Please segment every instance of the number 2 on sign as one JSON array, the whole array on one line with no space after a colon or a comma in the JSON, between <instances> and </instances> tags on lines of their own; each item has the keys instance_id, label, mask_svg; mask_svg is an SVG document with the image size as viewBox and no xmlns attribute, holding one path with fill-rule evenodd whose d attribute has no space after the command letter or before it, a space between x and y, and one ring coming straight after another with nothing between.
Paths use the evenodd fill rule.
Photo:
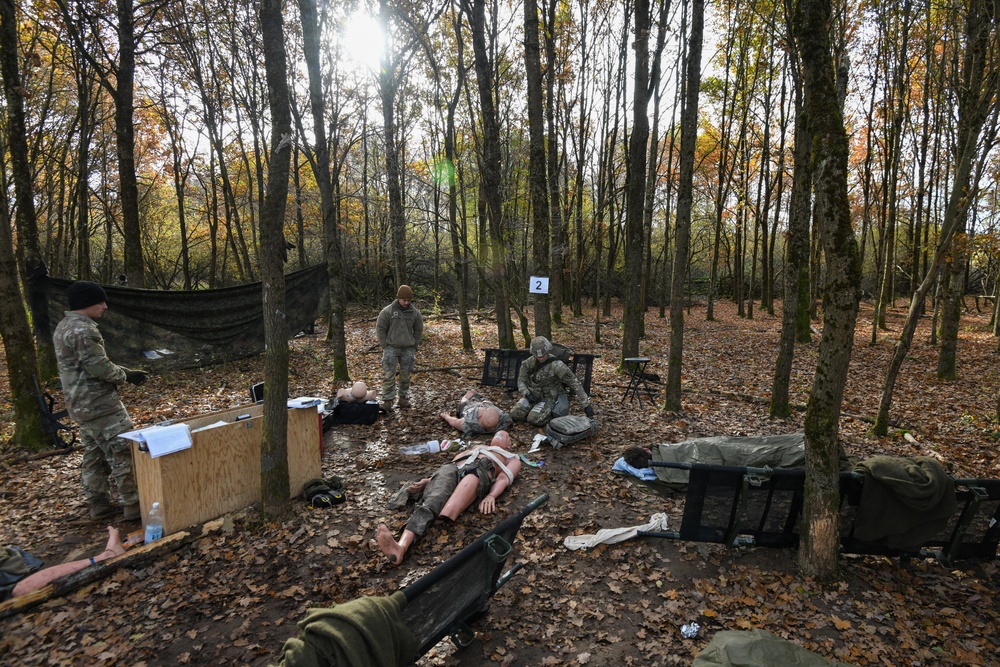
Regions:
<instances>
[{"instance_id":1,"label":"number 2 on sign","mask_svg":"<svg viewBox=\"0 0 1000 667\"><path fill-rule=\"evenodd\" d=\"M548 294L549 288L549 278L547 277L531 276L529 280L529 293L536 294Z\"/></svg>"}]
</instances>

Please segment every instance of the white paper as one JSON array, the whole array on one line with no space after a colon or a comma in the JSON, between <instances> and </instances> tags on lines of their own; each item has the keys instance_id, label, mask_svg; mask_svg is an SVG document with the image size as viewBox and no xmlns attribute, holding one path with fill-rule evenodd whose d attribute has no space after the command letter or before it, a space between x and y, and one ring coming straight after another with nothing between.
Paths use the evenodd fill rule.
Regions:
<instances>
[{"instance_id":1,"label":"white paper","mask_svg":"<svg viewBox=\"0 0 1000 667\"><path fill-rule=\"evenodd\" d=\"M322 398L312 397L299 397L301 398L291 399L287 401L287 407L291 409L304 408L316 406L318 412L322 413L325 407L326 400Z\"/></svg>"},{"instance_id":2,"label":"white paper","mask_svg":"<svg viewBox=\"0 0 1000 667\"><path fill-rule=\"evenodd\" d=\"M543 434L536 434L533 440L532 445L528 452L528 453L532 453L540 450L541 444L545 442L548 438Z\"/></svg>"},{"instance_id":3,"label":"white paper","mask_svg":"<svg viewBox=\"0 0 1000 667\"><path fill-rule=\"evenodd\" d=\"M129 439L146 445L151 457L154 458L186 449L192 446L191 432L189 426L184 423L159 426L154 426L139 430L120 434L120 437Z\"/></svg>"},{"instance_id":4,"label":"white paper","mask_svg":"<svg viewBox=\"0 0 1000 667\"><path fill-rule=\"evenodd\" d=\"M191 431L192 433L196 433L226 425L230 423L224 420L221 420L214 423L209 424L198 428Z\"/></svg>"},{"instance_id":5,"label":"white paper","mask_svg":"<svg viewBox=\"0 0 1000 667\"><path fill-rule=\"evenodd\" d=\"M163 358L157 351L149 350L143 352L144 357L148 359L153 360Z\"/></svg>"},{"instance_id":6,"label":"white paper","mask_svg":"<svg viewBox=\"0 0 1000 667\"><path fill-rule=\"evenodd\" d=\"M192 447L192 440L189 425L184 423L163 427L156 427L147 430L144 435L151 457L154 458L186 449Z\"/></svg>"}]
</instances>

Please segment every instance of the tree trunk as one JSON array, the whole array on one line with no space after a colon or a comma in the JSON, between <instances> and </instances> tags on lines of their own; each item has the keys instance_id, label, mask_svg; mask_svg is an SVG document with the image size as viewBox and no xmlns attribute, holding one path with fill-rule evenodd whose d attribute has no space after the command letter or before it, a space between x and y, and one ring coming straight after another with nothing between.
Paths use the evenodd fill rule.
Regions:
<instances>
[{"instance_id":1,"label":"tree trunk","mask_svg":"<svg viewBox=\"0 0 1000 667\"><path fill-rule=\"evenodd\" d=\"M922 279L920 271L921 243L921 232L925 201L927 197L927 171L928 149L931 126L930 102L933 95L931 85L931 66L926 66L922 88L921 111L919 123L921 128L917 160L917 172L914 196L914 212L910 222L910 252L909 263L911 276L908 295L911 299ZM933 51L933 33L929 31L925 38L925 60L930 64Z\"/></svg>"},{"instance_id":2,"label":"tree trunk","mask_svg":"<svg viewBox=\"0 0 1000 667\"><path fill-rule=\"evenodd\" d=\"M976 144L991 107L989 103L980 96L991 90L995 94L995 83L1000 65L995 60L987 61L995 46L989 39L998 17L991 14L997 10L995 4L987 0L970 0L966 22L967 51L964 55L962 81L953 83L960 90L959 107L958 153L964 161L968 149L970 175L975 158ZM961 308L960 302L965 288L965 266L969 252L970 242L956 242L952 247L947 269L942 275L944 292L942 300L940 334L941 344L937 368L937 378L947 380L955 380L957 375L957 347ZM966 200L956 214L956 237L965 237L968 216L971 209L969 200L974 201L980 178L973 177L964 183ZM961 115L964 110L969 115L968 123L964 123ZM956 183L962 183L958 178L956 169Z\"/></svg>"},{"instance_id":3,"label":"tree trunk","mask_svg":"<svg viewBox=\"0 0 1000 667\"><path fill-rule=\"evenodd\" d=\"M18 246L25 265L25 274L29 280L46 274L40 247L33 189L33 173L29 161L23 96L26 92L23 87L19 65L18 32L16 10L13 0L1 0L0 5L0 58L7 111L7 140L14 183ZM18 364L22 370L31 369L29 375L39 374L42 379L54 377L57 372L49 318L47 310L32 303L32 317L38 349L37 354L32 346L29 362L31 366ZM27 389L26 397L32 397L30 377L18 380L21 390ZM11 318L11 326L16 326L18 318ZM16 374L12 366L10 372L12 379ZM9 222L9 208L5 219ZM10 235L9 224L6 233ZM9 245L13 256L13 246Z\"/></svg>"},{"instance_id":4,"label":"tree trunk","mask_svg":"<svg viewBox=\"0 0 1000 667\"><path fill-rule=\"evenodd\" d=\"M389 205L389 216L395 285L405 284L408 280L406 262L406 232L403 202L400 151L396 138L395 103L401 74L389 50L389 8L387 0L379 0L379 16L384 35L382 60L378 82L382 106L387 186Z\"/></svg>"},{"instance_id":5,"label":"tree trunk","mask_svg":"<svg viewBox=\"0 0 1000 667\"><path fill-rule=\"evenodd\" d=\"M700 84L700 71L704 25L704 0L692 0L691 29L687 51L687 70L685 86L685 98L681 114L681 133L675 250L671 286L670 309L671 332L664 409L668 411L678 411L682 410L681 397L681 379L683 342L685 288L688 263L693 197L693 179Z\"/></svg>"},{"instance_id":6,"label":"tree trunk","mask_svg":"<svg viewBox=\"0 0 1000 667\"><path fill-rule=\"evenodd\" d=\"M506 290L506 269L507 255L502 231L503 225L501 199L501 153L501 140L493 89L493 65L490 61L485 38L485 0L471 0L472 6L470 14L472 27L474 55L483 126L481 177L483 187L481 194L485 199L491 248L492 276L496 297L498 344L500 348L516 348ZM468 7L470 0L463 0L463 6Z\"/></svg>"},{"instance_id":7,"label":"tree trunk","mask_svg":"<svg viewBox=\"0 0 1000 667\"><path fill-rule=\"evenodd\" d=\"M633 121L628 143L628 159L626 175L625 289L622 348L622 359L638 356L640 336L643 328L642 280L643 258L646 149L649 136L649 122L647 112L649 93L649 43L650 13L649 0L635 0L635 39L632 44L635 51L635 66L633 82Z\"/></svg>"},{"instance_id":8,"label":"tree trunk","mask_svg":"<svg viewBox=\"0 0 1000 667\"><path fill-rule=\"evenodd\" d=\"M909 116L909 67L908 48L911 0L903 0L901 34L897 39L898 57L894 59L893 91L890 99L893 108L892 117L886 151L886 163L888 174L885 199L887 206L884 261L882 271L882 283L878 301L876 317L877 328L887 330L886 319L887 308L894 303L895 289L894 281L896 260L897 194L901 158L902 130L904 115ZM876 331L873 327L873 340L876 336Z\"/></svg>"},{"instance_id":9,"label":"tree trunk","mask_svg":"<svg viewBox=\"0 0 1000 667\"><path fill-rule=\"evenodd\" d=\"M81 280L92 280L90 233L89 225L90 221L90 167L89 156L96 122L95 113L98 96L94 94L92 75L87 60L74 53L74 62L78 96L78 112L80 125L79 142L77 147L76 200L76 238L77 246L75 275Z\"/></svg>"},{"instance_id":10,"label":"tree trunk","mask_svg":"<svg viewBox=\"0 0 1000 667\"><path fill-rule=\"evenodd\" d=\"M801 0L795 22L795 38L803 67L804 103L812 135L812 157L815 199L814 216L826 262L826 277L823 294L824 326L813 383L805 419L806 455L806 481L803 544L800 550L800 563L806 575L822 579L834 579L838 572L840 491L839 486L839 417L854 340L860 279L858 248L852 227L847 187L848 147L834 74L831 43L831 0Z\"/></svg>"},{"instance_id":11,"label":"tree trunk","mask_svg":"<svg viewBox=\"0 0 1000 667\"><path fill-rule=\"evenodd\" d=\"M7 198L0 199L0 330L6 361L16 428L13 437L13 444L32 451L42 449L46 442L42 427L41 416L35 399L32 378L37 372L37 360L23 298L19 286L19 274L12 241L10 212ZM5 81L8 62L9 29L13 26L9 19L13 16L14 8L10 0L1 0L0 5L0 58L3 62ZM7 191L6 173L0 175L0 185ZM8 133L13 125L8 124ZM0 152L6 146L0 145Z\"/></svg>"},{"instance_id":12,"label":"tree trunk","mask_svg":"<svg viewBox=\"0 0 1000 667\"><path fill-rule=\"evenodd\" d=\"M809 240L812 180L810 159L811 155L811 133L802 100L802 81L798 74L794 76L795 137L793 160L793 180L790 204L788 233L786 245L785 279L781 334L773 381L770 408L770 416L784 418L790 416L789 395L789 386L794 354L794 345L798 338L798 327L803 315L806 331L809 327L808 313L802 306L808 300L809 280ZM792 66L792 72L798 72L798 66Z\"/></svg>"},{"instance_id":13,"label":"tree trunk","mask_svg":"<svg viewBox=\"0 0 1000 667\"><path fill-rule=\"evenodd\" d=\"M463 252L465 235L459 227L458 212L459 197L456 184L456 133L455 116L461 92L465 84L466 69L464 63L464 43L462 39L460 22L456 17L455 24L455 31L457 43L458 63L454 93L448 105L444 143L445 156L447 163L448 185L448 214L453 263L456 280L456 306L461 326L463 351L469 352L473 350L466 298L466 273L464 269Z\"/></svg>"},{"instance_id":14,"label":"tree trunk","mask_svg":"<svg viewBox=\"0 0 1000 667\"><path fill-rule=\"evenodd\" d=\"M676 144L678 137L678 129L676 124L678 108L682 105L682 101L686 91L683 86L684 76L687 65L687 55L686 48L682 46L680 63L676 69L675 90L680 91L680 95L674 95L669 126L669 140L667 149L666 186L666 203L664 209L664 223L663 246L664 268L663 277L659 289L659 317L664 319L671 291L672 263L670 259L671 253L670 235L671 221L671 206L672 202L671 193L675 183L673 162L676 154ZM685 2L682 7L680 30L681 35L687 34L688 6Z\"/></svg>"},{"instance_id":15,"label":"tree trunk","mask_svg":"<svg viewBox=\"0 0 1000 667\"><path fill-rule=\"evenodd\" d=\"M551 321L558 325L562 324L562 311L565 291L566 262L568 243L563 204L560 194L559 179L559 140L556 123L556 110L558 102L555 90L556 56L556 11L559 4L558 0L547 0L545 30L545 49L547 58L546 81L546 120L548 137L547 162L548 185L551 221L551 261L549 265L550 283L550 311Z\"/></svg>"},{"instance_id":16,"label":"tree trunk","mask_svg":"<svg viewBox=\"0 0 1000 667\"><path fill-rule=\"evenodd\" d=\"M730 98L730 62L736 38L736 32L729 32L726 37L724 49L724 73L722 97L720 108L721 117L719 123L720 136L717 186L714 202L715 217L714 222L713 246L706 317L708 321L714 320L714 306L719 267L721 239L724 232L723 218L732 184L732 168L729 166L732 118L736 110L730 106L735 104L735 94Z\"/></svg>"},{"instance_id":17,"label":"tree trunk","mask_svg":"<svg viewBox=\"0 0 1000 667\"><path fill-rule=\"evenodd\" d=\"M334 179L331 172L331 159L326 131L326 116L322 74L320 64L320 29L318 24L315 0L299 0L300 15L303 32L303 52L307 66L309 81L310 106L313 117L313 133L315 137L315 148L306 150L320 193L323 224L324 258L327 264L327 284L331 311L327 339L332 345L335 381L349 381L344 322L344 262L334 189Z\"/></svg>"},{"instance_id":18,"label":"tree trunk","mask_svg":"<svg viewBox=\"0 0 1000 667\"><path fill-rule=\"evenodd\" d=\"M653 219L657 196L657 187L659 179L659 168L662 162L663 152L660 145L659 119L662 94L662 88L657 84L653 89L654 105L653 122L650 135L645 178L645 193L643 211L643 233L645 252L642 277L641 298L643 311L648 310L650 298L650 282L655 276L652 257L652 239ZM640 336L645 336L644 317L642 321L643 327Z\"/></svg>"},{"instance_id":19,"label":"tree trunk","mask_svg":"<svg viewBox=\"0 0 1000 667\"><path fill-rule=\"evenodd\" d=\"M173 183L177 205L177 212L181 249L180 247L181 270L184 290L192 290L188 228L186 213L186 186L191 168L191 160L185 164L184 159L181 129L174 115L176 110L171 108L167 101L169 97L164 83L161 81L161 99L162 107L158 110L169 139L172 168ZM86 203L81 200L81 207Z\"/></svg>"},{"instance_id":20,"label":"tree trunk","mask_svg":"<svg viewBox=\"0 0 1000 667\"><path fill-rule=\"evenodd\" d=\"M135 61L134 6L132 0L117 0L118 16L118 40L119 58L115 75L116 85L113 96L115 103L115 128L119 176L120 197L122 212L122 226L124 238L124 271L131 285L138 288L146 287L139 212L138 189L135 161L134 96Z\"/></svg>"},{"instance_id":21,"label":"tree trunk","mask_svg":"<svg viewBox=\"0 0 1000 667\"><path fill-rule=\"evenodd\" d=\"M548 183L546 176L545 136L540 59L538 8L536 0L524 0L524 47L527 88L527 102L529 133L529 187L532 210L533 276L549 276L549 216ZM551 339L551 325L548 293L536 293L534 311L535 335ZM554 209L559 202L553 202Z\"/></svg>"},{"instance_id":22,"label":"tree trunk","mask_svg":"<svg viewBox=\"0 0 1000 667\"><path fill-rule=\"evenodd\" d=\"M261 217L261 270L266 348L263 371L269 385L265 394L261 458L261 512L266 516L279 517L287 512L290 493L287 451L288 327L285 317L285 283L283 269L285 254L283 227L287 196L292 137L281 0L261 0L260 15L265 68L272 125L271 148L265 204Z\"/></svg>"}]
</instances>

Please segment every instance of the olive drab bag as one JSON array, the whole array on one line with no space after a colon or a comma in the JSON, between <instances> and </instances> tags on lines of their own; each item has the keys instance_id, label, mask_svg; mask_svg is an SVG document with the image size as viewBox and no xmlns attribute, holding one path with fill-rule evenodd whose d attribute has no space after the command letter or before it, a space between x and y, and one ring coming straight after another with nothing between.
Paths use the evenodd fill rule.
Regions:
<instances>
[{"instance_id":1,"label":"olive drab bag","mask_svg":"<svg viewBox=\"0 0 1000 667\"><path fill-rule=\"evenodd\" d=\"M555 448L574 443L592 436L599 430L599 422L585 416L567 415L568 416L557 417L548 422L546 429L546 436L552 443Z\"/></svg>"}]
</instances>

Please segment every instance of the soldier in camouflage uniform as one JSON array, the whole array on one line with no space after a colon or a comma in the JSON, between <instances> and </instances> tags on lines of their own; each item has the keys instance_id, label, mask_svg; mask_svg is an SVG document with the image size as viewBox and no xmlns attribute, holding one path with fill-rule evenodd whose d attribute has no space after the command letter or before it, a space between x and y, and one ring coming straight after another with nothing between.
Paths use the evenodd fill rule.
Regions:
<instances>
[{"instance_id":1,"label":"soldier in camouflage uniform","mask_svg":"<svg viewBox=\"0 0 1000 667\"><path fill-rule=\"evenodd\" d=\"M421 339L423 328L422 314L412 305L413 291L408 285L401 285L398 290L396 300L381 311L377 319L376 328L379 345L384 349L382 361L383 377L382 400L386 407L391 407L392 402L396 399L396 376L398 367L399 383L399 408L406 408L410 406L409 395L410 375L415 365L415 354Z\"/></svg>"},{"instance_id":2,"label":"soldier in camouflage uniform","mask_svg":"<svg viewBox=\"0 0 1000 667\"><path fill-rule=\"evenodd\" d=\"M148 378L145 372L121 367L111 362L106 355L103 338L95 321L108 309L106 293L99 284L78 280L67 289L70 309L52 334L68 415L78 423L83 450L81 477L91 517L96 520L109 519L121 510L111 502L109 475L115 479L126 521L140 518L138 493L133 473L129 443L116 436L132 429L132 423L116 389L124 383L141 384Z\"/></svg>"},{"instance_id":3,"label":"soldier in camouflage uniform","mask_svg":"<svg viewBox=\"0 0 1000 667\"><path fill-rule=\"evenodd\" d=\"M551 355L552 345L547 338L540 336L532 340L529 347L531 355L521 363L518 378L518 389L522 396L509 413L515 422L526 421L533 426L543 426L552 418L569 414L569 400L567 391L572 391L588 417L593 418L594 413L588 396L579 380L573 372L565 363Z\"/></svg>"}]
</instances>

